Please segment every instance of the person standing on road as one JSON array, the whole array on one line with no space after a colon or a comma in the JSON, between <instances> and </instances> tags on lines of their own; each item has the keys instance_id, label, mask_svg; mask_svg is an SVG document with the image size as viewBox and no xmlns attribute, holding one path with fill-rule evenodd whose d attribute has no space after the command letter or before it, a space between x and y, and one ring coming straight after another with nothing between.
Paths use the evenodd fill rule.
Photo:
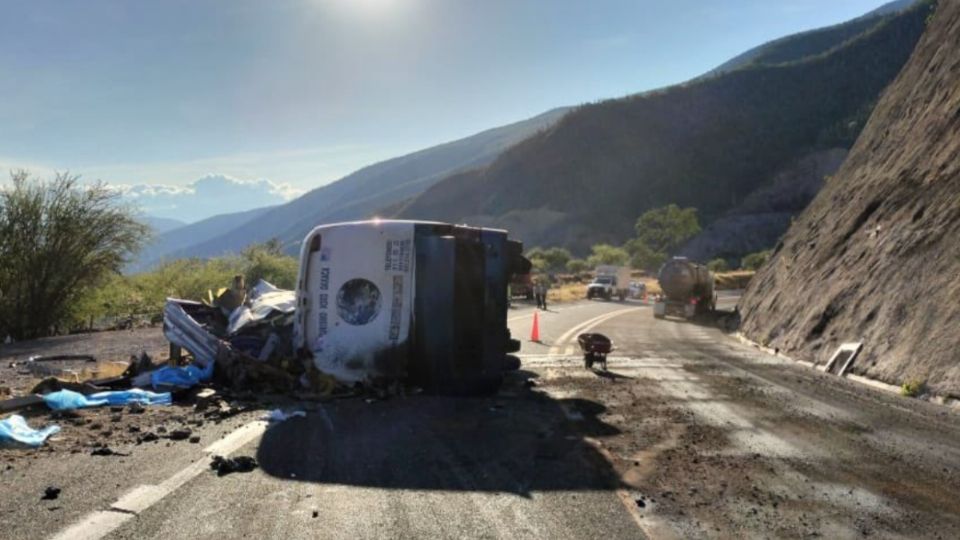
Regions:
<instances>
[{"instance_id":1,"label":"person standing on road","mask_svg":"<svg viewBox=\"0 0 960 540\"><path fill-rule=\"evenodd\" d=\"M541 287L540 292L541 296L542 310L547 311L547 297L549 289L549 283L546 279L541 282Z\"/></svg>"},{"instance_id":2,"label":"person standing on road","mask_svg":"<svg viewBox=\"0 0 960 540\"><path fill-rule=\"evenodd\" d=\"M542 284L542 280L537 280L533 285L533 290L536 303L538 309L544 309L544 300L542 291L543 289Z\"/></svg>"}]
</instances>

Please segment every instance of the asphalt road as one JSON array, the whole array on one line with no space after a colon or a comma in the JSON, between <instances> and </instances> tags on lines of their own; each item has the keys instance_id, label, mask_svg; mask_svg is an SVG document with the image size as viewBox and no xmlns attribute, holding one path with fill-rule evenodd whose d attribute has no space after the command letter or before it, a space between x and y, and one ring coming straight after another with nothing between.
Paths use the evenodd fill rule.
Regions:
<instances>
[{"instance_id":1,"label":"asphalt road","mask_svg":"<svg viewBox=\"0 0 960 540\"><path fill-rule=\"evenodd\" d=\"M63 538L371 538L442 537L615 538L844 537L955 537L960 527L960 424L957 412L838 379L743 346L714 328L673 320L654 320L649 307L637 303L593 302L554 307L537 315L542 343L528 342L534 313L529 307L510 311L512 334L523 339L523 366L495 397L471 399L408 396L373 402L354 399L316 405L305 416L265 428L253 412L199 428L204 443L130 446L128 458L40 453L0 472L0 524L5 538L39 538L58 534ZM608 373L585 370L576 349L577 333L601 331L615 340ZM218 477L206 468L211 454L256 456L260 469ZM44 485L64 488L58 501L39 501Z\"/></svg>"}]
</instances>

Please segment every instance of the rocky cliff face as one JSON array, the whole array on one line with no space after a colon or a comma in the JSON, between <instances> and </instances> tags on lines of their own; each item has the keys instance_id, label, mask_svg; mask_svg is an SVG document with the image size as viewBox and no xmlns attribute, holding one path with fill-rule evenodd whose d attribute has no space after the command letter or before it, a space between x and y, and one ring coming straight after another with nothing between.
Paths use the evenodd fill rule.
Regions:
<instances>
[{"instance_id":1,"label":"rocky cliff face","mask_svg":"<svg viewBox=\"0 0 960 540\"><path fill-rule=\"evenodd\" d=\"M864 349L851 370L893 383L924 381L935 393L960 395L960 1L941 0L910 60L881 99L843 166L825 185L812 204L793 224L768 265L757 275L741 302L744 334L794 356L825 363L840 342L863 341Z\"/></svg>"},{"instance_id":2,"label":"rocky cliff face","mask_svg":"<svg viewBox=\"0 0 960 540\"><path fill-rule=\"evenodd\" d=\"M729 259L733 264L738 264L744 255L768 249L775 244L788 229L793 218L802 212L818 193L825 179L837 171L847 156L847 150L839 147L810 153L776 175L772 183L751 193L740 205L707 226L681 249L679 254L702 262L717 257Z\"/></svg>"}]
</instances>

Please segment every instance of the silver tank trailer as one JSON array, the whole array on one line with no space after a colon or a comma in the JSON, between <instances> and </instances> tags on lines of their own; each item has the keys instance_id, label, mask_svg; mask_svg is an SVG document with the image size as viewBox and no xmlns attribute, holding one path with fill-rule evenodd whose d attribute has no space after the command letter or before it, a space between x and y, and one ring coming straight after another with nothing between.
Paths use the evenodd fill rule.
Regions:
<instances>
[{"instance_id":1,"label":"silver tank trailer","mask_svg":"<svg viewBox=\"0 0 960 540\"><path fill-rule=\"evenodd\" d=\"M715 306L714 285L714 275L704 266L693 262L685 258L677 257L666 262L660 270L658 276L658 281L665 298L657 304L662 304L659 310L655 309L655 314L659 316L674 313L682 314L688 317L692 315L690 306L694 306L692 310L696 313L712 310Z\"/></svg>"}]
</instances>

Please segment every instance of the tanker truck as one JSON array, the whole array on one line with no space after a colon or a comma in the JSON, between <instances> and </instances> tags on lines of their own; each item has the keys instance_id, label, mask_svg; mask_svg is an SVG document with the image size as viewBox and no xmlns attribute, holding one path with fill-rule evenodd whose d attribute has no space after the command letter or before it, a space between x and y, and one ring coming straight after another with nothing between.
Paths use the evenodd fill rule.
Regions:
<instances>
[{"instance_id":1,"label":"tanker truck","mask_svg":"<svg viewBox=\"0 0 960 540\"><path fill-rule=\"evenodd\" d=\"M678 315L689 319L696 315L714 310L716 305L716 296L714 290L714 276L705 266L695 263L684 257L676 257L664 263L658 274L658 282L663 292L656 300L653 311L656 318L663 318L668 315Z\"/></svg>"}]
</instances>

